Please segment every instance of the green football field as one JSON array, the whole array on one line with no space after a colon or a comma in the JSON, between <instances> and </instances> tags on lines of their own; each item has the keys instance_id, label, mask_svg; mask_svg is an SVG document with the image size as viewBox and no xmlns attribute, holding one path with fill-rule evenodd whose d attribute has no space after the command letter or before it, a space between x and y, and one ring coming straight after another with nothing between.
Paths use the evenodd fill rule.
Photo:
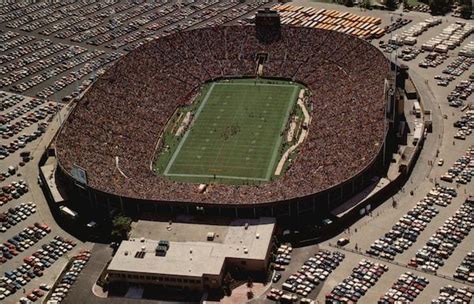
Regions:
<instances>
[{"instance_id":1,"label":"green football field","mask_svg":"<svg viewBox=\"0 0 474 304\"><path fill-rule=\"evenodd\" d=\"M163 174L175 179L199 182L206 182L223 179L228 182L245 180L254 181L269 181L273 175L281 154L282 134L290 114L296 102L300 88L299 85L282 82L272 84L259 81L250 81L217 82L212 83L207 91L203 92L204 96L200 105L194 113L193 123L178 144L165 168Z\"/></svg>"}]
</instances>

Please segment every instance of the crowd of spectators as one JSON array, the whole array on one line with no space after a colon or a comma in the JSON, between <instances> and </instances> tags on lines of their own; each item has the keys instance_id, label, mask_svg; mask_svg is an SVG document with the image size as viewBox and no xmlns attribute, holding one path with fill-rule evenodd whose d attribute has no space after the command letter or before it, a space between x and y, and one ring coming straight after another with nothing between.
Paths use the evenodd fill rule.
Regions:
<instances>
[{"instance_id":1,"label":"crowd of spectators","mask_svg":"<svg viewBox=\"0 0 474 304\"><path fill-rule=\"evenodd\" d=\"M57 140L57 154L60 164L69 173L74 163L87 171L89 186L98 190L127 197L151 200L233 204L275 202L309 195L325 190L351 178L368 168L379 154L384 140L384 84L390 65L381 52L363 40L336 32L317 29L282 27L280 40L262 44L256 37L254 27L228 26L193 30L166 36L144 45L122 58L100 78L79 103L66 122ZM296 158L285 175L271 182L245 186L211 185L205 194L198 193L198 185L172 181L151 171L150 164L155 158L157 141L168 119L177 107L191 103L191 98L207 80L223 77L256 76L256 58L258 53L266 53L268 59L264 66L264 76L285 78L304 83L311 91L312 122L309 126L309 133Z\"/></svg>"}]
</instances>

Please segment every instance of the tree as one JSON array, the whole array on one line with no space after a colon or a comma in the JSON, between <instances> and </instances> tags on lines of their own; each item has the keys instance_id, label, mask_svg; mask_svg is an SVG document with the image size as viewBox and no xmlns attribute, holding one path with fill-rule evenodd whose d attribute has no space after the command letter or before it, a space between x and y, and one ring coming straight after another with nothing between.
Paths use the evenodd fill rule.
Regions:
<instances>
[{"instance_id":1,"label":"tree","mask_svg":"<svg viewBox=\"0 0 474 304\"><path fill-rule=\"evenodd\" d=\"M353 0L345 0L344 3L344 5L348 7L352 7L354 4Z\"/></svg>"},{"instance_id":2,"label":"tree","mask_svg":"<svg viewBox=\"0 0 474 304\"><path fill-rule=\"evenodd\" d=\"M473 14L472 9L472 0L460 0L459 3L461 7L460 11L461 17L466 19L470 19L471 15Z\"/></svg>"},{"instance_id":3,"label":"tree","mask_svg":"<svg viewBox=\"0 0 474 304\"><path fill-rule=\"evenodd\" d=\"M252 290L248 290L250 291L247 291L247 297L249 300L253 298L254 296L254 292Z\"/></svg>"},{"instance_id":4,"label":"tree","mask_svg":"<svg viewBox=\"0 0 474 304\"><path fill-rule=\"evenodd\" d=\"M450 10L451 5L451 1L449 0L430 0L429 2L429 6L432 14L436 15L440 14L444 14Z\"/></svg>"},{"instance_id":5,"label":"tree","mask_svg":"<svg viewBox=\"0 0 474 304\"><path fill-rule=\"evenodd\" d=\"M131 218L119 215L119 216L114 217L114 218L112 222L112 230L111 235L113 239L118 240L122 240L127 239L128 235L128 233L130 230L130 226L132 221Z\"/></svg>"},{"instance_id":6,"label":"tree","mask_svg":"<svg viewBox=\"0 0 474 304\"><path fill-rule=\"evenodd\" d=\"M228 296L232 295L231 294L231 290L230 286L233 282L234 280L229 272L228 271L224 277L223 282L223 286L222 286L224 293Z\"/></svg>"},{"instance_id":7,"label":"tree","mask_svg":"<svg viewBox=\"0 0 474 304\"><path fill-rule=\"evenodd\" d=\"M252 288L253 285L253 281L251 277L248 277L247 282L247 287Z\"/></svg>"},{"instance_id":8,"label":"tree","mask_svg":"<svg viewBox=\"0 0 474 304\"><path fill-rule=\"evenodd\" d=\"M363 8L371 10L369 9L371 9L371 5L370 0L362 0L361 4L359 5Z\"/></svg>"},{"instance_id":9,"label":"tree","mask_svg":"<svg viewBox=\"0 0 474 304\"><path fill-rule=\"evenodd\" d=\"M397 8L397 4L396 0L386 0L386 4L385 2L387 8L390 10L395 10Z\"/></svg>"}]
</instances>

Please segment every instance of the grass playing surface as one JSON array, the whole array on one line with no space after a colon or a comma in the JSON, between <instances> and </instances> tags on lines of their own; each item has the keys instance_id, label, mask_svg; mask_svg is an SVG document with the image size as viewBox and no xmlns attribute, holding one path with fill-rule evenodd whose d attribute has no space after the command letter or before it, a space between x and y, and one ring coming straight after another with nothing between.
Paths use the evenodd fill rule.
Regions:
<instances>
[{"instance_id":1,"label":"grass playing surface","mask_svg":"<svg viewBox=\"0 0 474 304\"><path fill-rule=\"evenodd\" d=\"M204 182L214 179L268 181L273 175L280 152L282 134L292 109L297 99L300 87L296 85L287 83L277 83L273 84L251 81L235 81L233 82L217 82L212 84L205 94L203 100L194 114L194 122L185 134L174 151L164 171L164 175L182 180L188 180Z\"/></svg>"}]
</instances>

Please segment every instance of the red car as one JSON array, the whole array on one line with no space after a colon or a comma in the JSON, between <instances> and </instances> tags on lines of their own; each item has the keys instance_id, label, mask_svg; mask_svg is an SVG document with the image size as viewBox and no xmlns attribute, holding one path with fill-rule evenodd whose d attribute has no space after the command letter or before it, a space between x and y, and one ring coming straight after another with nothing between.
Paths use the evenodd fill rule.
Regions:
<instances>
[{"instance_id":1,"label":"red car","mask_svg":"<svg viewBox=\"0 0 474 304\"><path fill-rule=\"evenodd\" d=\"M33 301L33 302L37 300L38 298L35 294L31 293L27 295L27 298L32 301Z\"/></svg>"}]
</instances>

